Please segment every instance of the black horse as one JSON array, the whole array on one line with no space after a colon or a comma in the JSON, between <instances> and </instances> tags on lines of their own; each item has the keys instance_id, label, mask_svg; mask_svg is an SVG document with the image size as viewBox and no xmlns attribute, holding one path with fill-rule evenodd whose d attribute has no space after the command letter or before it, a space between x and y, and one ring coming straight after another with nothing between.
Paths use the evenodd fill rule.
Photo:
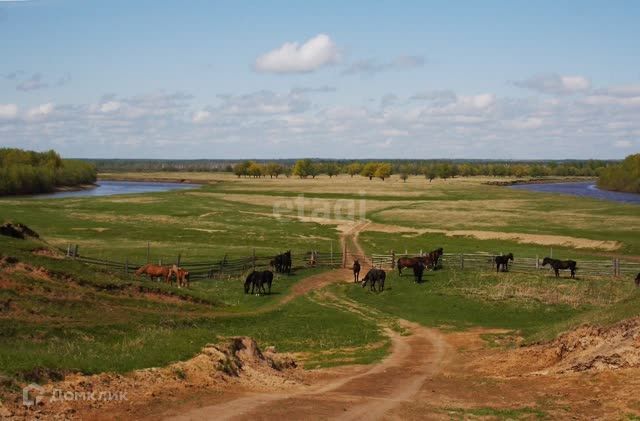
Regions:
<instances>
[{"instance_id":1,"label":"black horse","mask_svg":"<svg viewBox=\"0 0 640 421\"><path fill-rule=\"evenodd\" d=\"M416 284L417 283L422 283L422 278L424 271L426 267L426 264L422 262L419 262L413 266L413 271Z\"/></svg>"},{"instance_id":2,"label":"black horse","mask_svg":"<svg viewBox=\"0 0 640 421\"><path fill-rule=\"evenodd\" d=\"M259 294L261 292L266 294L267 292L265 289L265 283L268 287L268 294L272 293L271 292L271 287L273 280L273 272L267 270L262 271L254 271L249 274L246 279L244 284L244 288L245 294L249 294L249 289L251 286L251 294L254 294L254 291L256 288Z\"/></svg>"},{"instance_id":3,"label":"black horse","mask_svg":"<svg viewBox=\"0 0 640 421\"><path fill-rule=\"evenodd\" d=\"M380 292L384 290L384 285L386 277L386 274L384 270L375 268L371 268L368 272L363 279L362 285L363 289L369 282L371 291L376 291L376 284L378 284L378 291Z\"/></svg>"},{"instance_id":4,"label":"black horse","mask_svg":"<svg viewBox=\"0 0 640 421\"><path fill-rule=\"evenodd\" d=\"M576 262L572 260L560 261L562 260L553 259L548 257L544 257L542 265L543 267L549 264L554 270L556 277L559 277L559 270L564 269L569 269L571 272L571 278L575 278L575 272L577 268L576 266Z\"/></svg>"},{"instance_id":5,"label":"black horse","mask_svg":"<svg viewBox=\"0 0 640 421\"><path fill-rule=\"evenodd\" d=\"M513 261L514 257L512 253L508 253L508 254L500 256L496 256L494 260L496 265L497 271L498 273L499 271L500 273L501 267L504 272L508 272L508 264L509 260Z\"/></svg>"},{"instance_id":6,"label":"black horse","mask_svg":"<svg viewBox=\"0 0 640 421\"><path fill-rule=\"evenodd\" d=\"M434 270L438 267L440 257L443 255L443 247L442 249L441 247L434 250L429 253L429 258L431 266Z\"/></svg>"},{"instance_id":7,"label":"black horse","mask_svg":"<svg viewBox=\"0 0 640 421\"><path fill-rule=\"evenodd\" d=\"M358 260L359 259L355 259L353 265L353 271L354 279L354 283L357 283L359 279L359 275L361 268L361 266Z\"/></svg>"},{"instance_id":8,"label":"black horse","mask_svg":"<svg viewBox=\"0 0 640 421\"><path fill-rule=\"evenodd\" d=\"M292 262L291 255L291 251L289 250L286 252L278 255L273 258L270 262L271 266L279 273L285 273L290 274Z\"/></svg>"}]
</instances>

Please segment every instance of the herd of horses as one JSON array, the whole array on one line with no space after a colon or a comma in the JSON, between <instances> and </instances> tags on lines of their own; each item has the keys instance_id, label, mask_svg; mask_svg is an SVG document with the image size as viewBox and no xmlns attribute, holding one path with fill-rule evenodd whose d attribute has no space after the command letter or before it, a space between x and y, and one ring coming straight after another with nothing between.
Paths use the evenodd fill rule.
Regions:
<instances>
[{"instance_id":1,"label":"herd of horses","mask_svg":"<svg viewBox=\"0 0 640 421\"><path fill-rule=\"evenodd\" d=\"M176 265L168 266L150 264L146 264L139 268L135 273L138 276L148 275L153 282L154 278L165 281L165 283L170 283L173 287L173 279L175 278L179 288L185 287L185 288L189 287L190 282L189 277L189 272L186 270Z\"/></svg>"},{"instance_id":2,"label":"herd of horses","mask_svg":"<svg viewBox=\"0 0 640 421\"><path fill-rule=\"evenodd\" d=\"M401 257L395 262L400 276L402 276L402 270L406 268L412 269L415 282L421 284L424 271L428 269L436 270L440 264L440 260L443 255L443 248L438 248L422 256L410 257ZM139 276L148 275L151 280L160 279L172 285L175 278L178 287L189 287L189 272L176 265L167 266L151 264L145 264L134 273ZM270 270L252 271L246 278L244 285L245 294L257 292L258 293L271 294L271 288L275 274ZM383 291L386 278L386 271L376 267L370 269L362 279L362 287L369 285L371 291ZM549 265L554 271L556 277L560 277L560 270L570 270L570 277L574 279L577 268L576 260L561 260L545 257L542 262L543 267ZM290 250L284 253L276 255L270 262L270 266L278 273L291 273L292 259ZM496 272L509 272L509 263L514 261L513 252L493 257L493 262L496 266ZM352 266L354 283L360 282L361 265L358 259L355 259ZM635 279L635 285L640 288L640 272Z\"/></svg>"}]
</instances>

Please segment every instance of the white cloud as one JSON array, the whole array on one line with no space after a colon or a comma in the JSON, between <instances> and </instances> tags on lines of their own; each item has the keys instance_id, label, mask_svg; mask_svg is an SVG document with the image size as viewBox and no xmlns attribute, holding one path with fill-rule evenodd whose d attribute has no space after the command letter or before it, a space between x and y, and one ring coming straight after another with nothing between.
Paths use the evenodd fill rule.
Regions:
<instances>
[{"instance_id":1,"label":"white cloud","mask_svg":"<svg viewBox=\"0 0 640 421\"><path fill-rule=\"evenodd\" d=\"M100 111L104 113L108 113L113 112L119 110L121 106L120 102L116 101L110 101L103 103L100 107Z\"/></svg>"},{"instance_id":2,"label":"white cloud","mask_svg":"<svg viewBox=\"0 0 640 421\"><path fill-rule=\"evenodd\" d=\"M525 80L513 82L515 86L521 87L548 94L560 95L573 94L588 91L591 87L591 83L589 79L583 76L576 75L568 76L564 76L556 74L539 74Z\"/></svg>"},{"instance_id":3,"label":"white cloud","mask_svg":"<svg viewBox=\"0 0 640 421\"><path fill-rule=\"evenodd\" d=\"M50 103L46 103L30 109L27 113L27 118L34 119L46 117L54 111L54 104Z\"/></svg>"},{"instance_id":4,"label":"white cloud","mask_svg":"<svg viewBox=\"0 0 640 421\"><path fill-rule=\"evenodd\" d=\"M17 117L18 113L18 109L17 105L13 104L0 104L0 119L13 119Z\"/></svg>"},{"instance_id":5,"label":"white cloud","mask_svg":"<svg viewBox=\"0 0 640 421\"><path fill-rule=\"evenodd\" d=\"M206 121L210 119L212 114L208 111L204 110L199 110L194 113L192 120L195 123L201 123Z\"/></svg>"},{"instance_id":6,"label":"white cloud","mask_svg":"<svg viewBox=\"0 0 640 421\"><path fill-rule=\"evenodd\" d=\"M319 34L300 45L298 42L288 42L279 47L260 56L255 60L254 69L260 72L285 73L302 73L314 71L324 66L337 62L339 58L339 53L335 44L328 35L323 34Z\"/></svg>"}]
</instances>

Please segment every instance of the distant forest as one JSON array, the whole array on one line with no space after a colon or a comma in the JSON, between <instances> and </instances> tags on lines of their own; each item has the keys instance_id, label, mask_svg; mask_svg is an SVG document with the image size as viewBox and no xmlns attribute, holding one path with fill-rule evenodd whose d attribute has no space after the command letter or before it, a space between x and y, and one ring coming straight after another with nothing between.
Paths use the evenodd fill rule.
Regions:
<instances>
[{"instance_id":1,"label":"distant forest","mask_svg":"<svg viewBox=\"0 0 640 421\"><path fill-rule=\"evenodd\" d=\"M598 183L598 187L605 189L610 190L634 193L640 193L640 154L629 155L623 162L616 165L609 166L601 171L600 177Z\"/></svg>"},{"instance_id":2,"label":"distant forest","mask_svg":"<svg viewBox=\"0 0 640 421\"><path fill-rule=\"evenodd\" d=\"M86 184L93 184L96 180L96 170L94 165L80 160L62 159L55 151L37 152L11 148L0 148L0 195L31 194L51 192L60 187L71 187Z\"/></svg>"},{"instance_id":3,"label":"distant forest","mask_svg":"<svg viewBox=\"0 0 640 421\"><path fill-rule=\"evenodd\" d=\"M303 178L325 175L332 177L340 174L359 175L384 179L394 173L405 179L411 176L424 176L428 179L483 175L488 176L538 177L549 176L576 176L597 177L602 170L620 162L599 160L527 161L472 160L337 160L319 159L243 160L148 160L125 159L94 159L85 161L95 165L99 172L145 172L158 171L177 172L204 171L233 173L240 177L264 177L295 176Z\"/></svg>"}]
</instances>

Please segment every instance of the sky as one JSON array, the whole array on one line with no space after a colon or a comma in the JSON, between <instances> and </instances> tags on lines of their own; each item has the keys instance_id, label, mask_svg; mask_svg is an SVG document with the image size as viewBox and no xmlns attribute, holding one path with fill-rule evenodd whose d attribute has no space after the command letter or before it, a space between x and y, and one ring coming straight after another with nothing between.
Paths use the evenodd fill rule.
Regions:
<instances>
[{"instance_id":1,"label":"sky","mask_svg":"<svg viewBox=\"0 0 640 421\"><path fill-rule=\"evenodd\" d=\"M0 146L40 150L55 149L65 157L202 159L337 158L618 159L640 151L640 1L376 1L180 1L0 0Z\"/></svg>"}]
</instances>

